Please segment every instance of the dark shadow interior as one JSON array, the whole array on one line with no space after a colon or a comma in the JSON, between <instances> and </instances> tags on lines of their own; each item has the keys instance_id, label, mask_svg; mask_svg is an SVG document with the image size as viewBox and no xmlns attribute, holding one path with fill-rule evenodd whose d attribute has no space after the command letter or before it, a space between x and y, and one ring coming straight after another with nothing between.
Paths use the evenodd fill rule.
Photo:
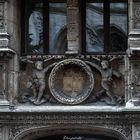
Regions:
<instances>
[{"instance_id":1,"label":"dark shadow interior","mask_svg":"<svg viewBox=\"0 0 140 140\"><path fill-rule=\"evenodd\" d=\"M48 136L36 139L34 140L119 140L119 139L107 136L97 135L93 135L79 134L65 134L63 135L56 135Z\"/></svg>"}]
</instances>

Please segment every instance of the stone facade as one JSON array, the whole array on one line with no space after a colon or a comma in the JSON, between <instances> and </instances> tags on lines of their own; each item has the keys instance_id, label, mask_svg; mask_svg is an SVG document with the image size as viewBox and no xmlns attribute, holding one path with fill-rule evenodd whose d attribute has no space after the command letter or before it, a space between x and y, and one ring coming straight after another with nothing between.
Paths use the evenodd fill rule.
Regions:
<instances>
[{"instance_id":1,"label":"stone facade","mask_svg":"<svg viewBox=\"0 0 140 140\"><path fill-rule=\"evenodd\" d=\"M128 0L128 23L129 28L128 43L128 48L125 54L121 55L84 55L80 54L81 50L80 44L80 13L78 0L67 0L67 47L66 55L33 55L21 56L21 22L20 9L21 1L17 0L0 0L0 140L34 140L52 135L81 134L98 135L109 136L118 140L140 140L140 71L139 73L140 65L140 35L139 37L140 29L140 2L131 0Z\"/></svg>"}]
</instances>

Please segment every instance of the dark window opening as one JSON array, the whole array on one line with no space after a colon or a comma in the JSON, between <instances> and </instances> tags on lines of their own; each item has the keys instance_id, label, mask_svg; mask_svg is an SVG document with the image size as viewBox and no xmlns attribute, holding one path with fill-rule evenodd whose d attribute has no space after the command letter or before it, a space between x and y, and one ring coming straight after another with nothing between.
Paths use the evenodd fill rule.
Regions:
<instances>
[{"instance_id":1,"label":"dark window opening","mask_svg":"<svg viewBox=\"0 0 140 140\"><path fill-rule=\"evenodd\" d=\"M83 53L94 54L100 54L119 53L125 53L127 46L128 22L128 5L127 0L117 0L116 2L112 0L108 1L104 0L85 0L87 1L82 1L80 6L81 12L81 27L82 25L81 31L82 51Z\"/></svg>"},{"instance_id":2,"label":"dark window opening","mask_svg":"<svg viewBox=\"0 0 140 140\"><path fill-rule=\"evenodd\" d=\"M21 53L22 55L35 54L64 54L66 50L67 46L67 42L65 39L65 46L62 47L64 48L58 49L55 47L59 46L55 43L60 37L60 31L65 27L66 29L66 20L67 16L66 1L64 0L58 0L57 2L53 0L47 0L49 1L43 0L24 0L22 4L22 17L21 15L22 20L21 23L22 21L21 27L22 25L22 48ZM24 17L24 21L23 19Z\"/></svg>"}]
</instances>

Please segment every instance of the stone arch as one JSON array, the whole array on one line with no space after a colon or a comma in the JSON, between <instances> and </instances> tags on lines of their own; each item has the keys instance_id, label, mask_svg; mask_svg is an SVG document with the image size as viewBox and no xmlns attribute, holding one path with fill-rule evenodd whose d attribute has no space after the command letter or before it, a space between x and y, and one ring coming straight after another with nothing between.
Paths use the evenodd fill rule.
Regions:
<instances>
[{"instance_id":1,"label":"stone arch","mask_svg":"<svg viewBox=\"0 0 140 140\"><path fill-rule=\"evenodd\" d=\"M55 45L54 43L55 49L54 50L55 54L64 54L66 52L67 48L67 29L65 25L62 29L61 27L61 29L58 33L55 38Z\"/></svg>"},{"instance_id":2,"label":"stone arch","mask_svg":"<svg viewBox=\"0 0 140 140\"><path fill-rule=\"evenodd\" d=\"M110 34L111 46L113 51L116 52L122 51L125 52L127 48L127 36L125 32L119 27L115 25L111 25L110 30L111 28Z\"/></svg>"},{"instance_id":3,"label":"stone arch","mask_svg":"<svg viewBox=\"0 0 140 140\"><path fill-rule=\"evenodd\" d=\"M114 24L110 25L110 42L112 43L110 43L112 51L115 52L123 52L121 51L125 52L127 48L127 34L118 26ZM104 31L103 26L97 26L96 28L96 32L99 37L103 42L104 38L103 40L104 37L103 33Z\"/></svg>"},{"instance_id":4,"label":"stone arch","mask_svg":"<svg viewBox=\"0 0 140 140\"><path fill-rule=\"evenodd\" d=\"M17 135L13 140L36 140L40 138L43 138L48 136L57 135L74 134L82 134L93 135L99 135L106 136L118 139L119 140L127 140L127 137L126 139L125 135L118 131L113 129L101 127L95 127L91 125L85 125L81 124L81 125L63 125L59 125L59 128L58 125L49 126L45 126L39 127L31 128L24 130Z\"/></svg>"}]
</instances>

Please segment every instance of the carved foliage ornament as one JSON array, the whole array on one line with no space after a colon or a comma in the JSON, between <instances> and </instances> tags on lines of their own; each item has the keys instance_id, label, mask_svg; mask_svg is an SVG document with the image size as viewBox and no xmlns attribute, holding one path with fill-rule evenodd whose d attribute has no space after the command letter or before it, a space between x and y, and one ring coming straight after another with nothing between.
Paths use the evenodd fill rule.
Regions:
<instances>
[{"instance_id":1,"label":"carved foliage ornament","mask_svg":"<svg viewBox=\"0 0 140 140\"><path fill-rule=\"evenodd\" d=\"M76 59L68 59L60 62L54 67L50 75L49 80L49 87L51 92L55 99L62 103L67 104L78 104L86 100L89 96L93 89L94 83L94 77L92 72L90 68L87 64L80 60Z\"/></svg>"}]
</instances>

